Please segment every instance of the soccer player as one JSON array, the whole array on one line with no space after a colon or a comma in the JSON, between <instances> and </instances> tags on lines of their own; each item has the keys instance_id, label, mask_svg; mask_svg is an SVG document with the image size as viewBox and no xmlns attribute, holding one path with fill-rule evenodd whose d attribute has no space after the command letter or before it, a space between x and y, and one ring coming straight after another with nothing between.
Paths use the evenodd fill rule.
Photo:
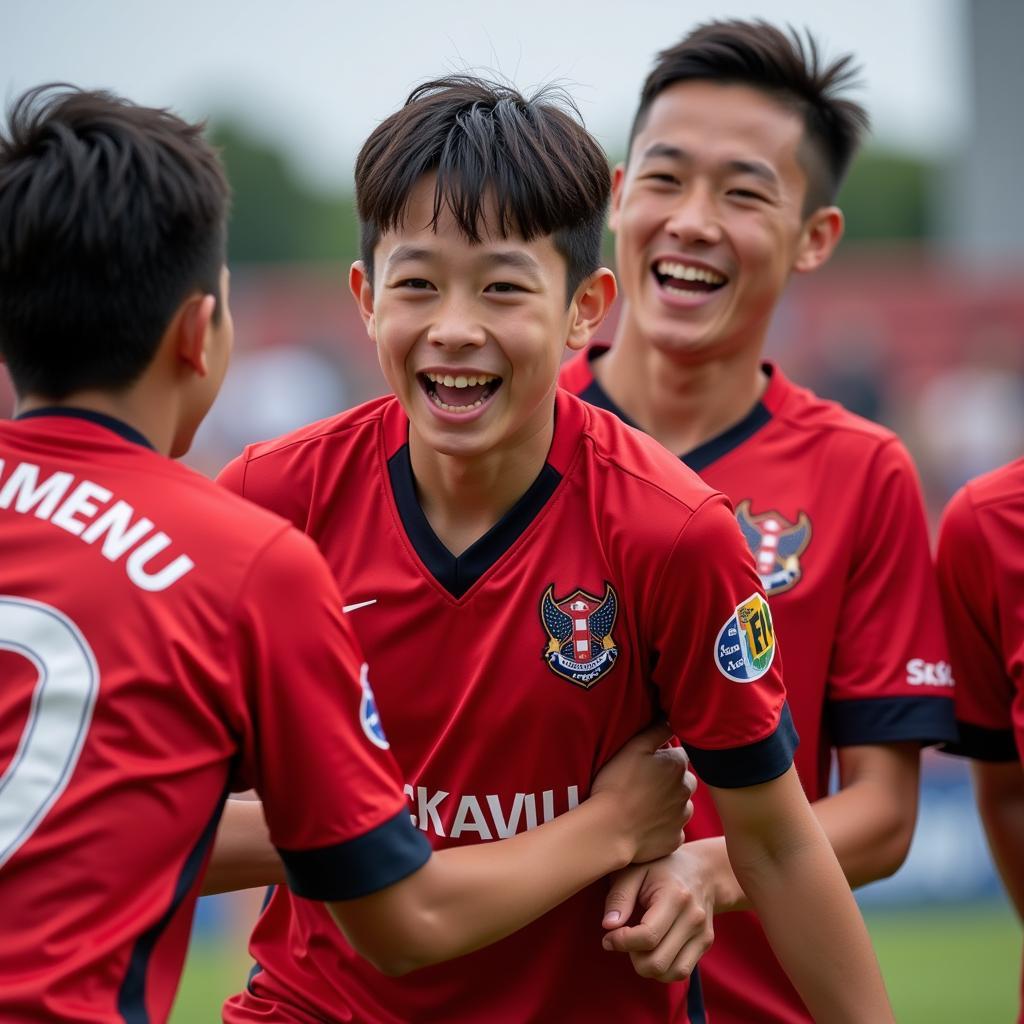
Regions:
<instances>
[{"instance_id":1,"label":"soccer player","mask_svg":"<svg viewBox=\"0 0 1024 1024\"><path fill-rule=\"evenodd\" d=\"M951 500L943 516L938 547L938 575L951 660L957 684L955 693L960 740L945 749L971 757L974 786L980 813L996 865L1020 918L1024 921L1024 667L1024 479L1024 458L967 483ZM1018 1021L1024 1024L1024 976Z\"/></svg>"},{"instance_id":2,"label":"soccer player","mask_svg":"<svg viewBox=\"0 0 1024 1024\"><path fill-rule=\"evenodd\" d=\"M380 710L393 738L416 826L439 848L501 839L563 812L588 792L594 768L657 709L663 709L713 794L730 838L730 855L790 972L823 1020L879 1022L891 1019L877 966L847 886L790 767L795 739L784 701L772 623L749 553L725 500L652 440L555 387L562 353L585 347L615 295L614 278L598 261L610 182L604 154L575 118L548 93L527 100L509 86L458 76L423 85L370 135L357 159L356 186L363 259L353 266L350 284L394 394L247 450L221 476L227 486L299 524L316 540L343 586L355 631L373 666ZM606 890L594 885L516 936L461 961L397 979L383 979L339 938L322 908L276 890L256 926L251 946L257 966L246 990L227 1003L226 1021L667 1021L684 993L637 978L626 958L609 957L595 934ZM427 681L414 670L426 662L434 671Z\"/></svg>"},{"instance_id":3,"label":"soccer player","mask_svg":"<svg viewBox=\"0 0 1024 1024\"><path fill-rule=\"evenodd\" d=\"M336 587L314 544L291 526L166 457L184 453L224 374L232 341L224 251L228 191L218 159L194 124L102 93L43 87L18 100L0 144L0 349L18 393L18 417L0 427L0 1003L3 1023L165 1021L180 972L197 887L228 789L253 786L261 793L271 835L297 894L329 901L356 945L392 971L464 952L520 926L632 857L657 857L678 845L685 804L681 758L648 756L662 737L645 733L599 775L594 796L573 813L504 846L446 852L436 857L409 819L401 784ZM421 685L444 666L420 663L406 669Z\"/></svg>"},{"instance_id":4,"label":"soccer player","mask_svg":"<svg viewBox=\"0 0 1024 1024\"><path fill-rule=\"evenodd\" d=\"M566 365L560 380L565 388L647 432L730 499L770 604L784 660L787 693L801 744L795 760L803 786L851 884L858 885L891 874L906 857L916 818L919 747L953 736L951 686L919 486L909 457L897 437L794 384L761 356L768 324L791 274L813 272L829 258L844 229L835 195L867 120L864 110L841 95L852 75L849 56L826 64L814 44L760 22L707 23L661 54L644 85L631 133L627 163L615 169L611 218L624 303L612 346L595 344ZM687 975L710 939L712 911L716 942L699 967L708 1009L716 1024L807 1021L811 1017L773 955L754 914L721 912L749 905L730 867L710 793L702 794L685 848L650 873L628 872L610 892L609 908L627 917L640 899L643 923L608 936L608 947L630 951L640 973L666 980ZM832 750L838 756L839 792L827 795Z\"/></svg>"}]
</instances>

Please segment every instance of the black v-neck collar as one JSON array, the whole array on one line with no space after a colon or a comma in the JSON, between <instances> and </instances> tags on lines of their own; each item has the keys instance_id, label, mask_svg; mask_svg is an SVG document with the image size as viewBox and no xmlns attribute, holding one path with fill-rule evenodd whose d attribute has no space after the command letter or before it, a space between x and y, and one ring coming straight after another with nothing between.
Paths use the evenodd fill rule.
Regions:
<instances>
[{"instance_id":1,"label":"black v-neck collar","mask_svg":"<svg viewBox=\"0 0 1024 1024\"><path fill-rule=\"evenodd\" d=\"M50 406L33 409L15 416L15 420L25 420L40 417L48 417L57 416L84 420L94 423L114 432L124 439L152 450L156 449L145 436L133 427L121 420L98 411L76 407Z\"/></svg>"},{"instance_id":2,"label":"black v-neck collar","mask_svg":"<svg viewBox=\"0 0 1024 1024\"><path fill-rule=\"evenodd\" d=\"M772 413L760 399L742 420L688 452L679 456L680 460L692 470L699 472L733 450L772 420ZM590 404L612 413L630 426L642 430L623 410L618 407L593 375L590 383L578 396ZM602 352L599 348L592 357L588 352L589 361L593 362ZM771 368L765 367L770 374Z\"/></svg>"},{"instance_id":3,"label":"black v-neck collar","mask_svg":"<svg viewBox=\"0 0 1024 1024\"><path fill-rule=\"evenodd\" d=\"M485 534L459 556L453 555L438 538L424 514L417 495L412 471L409 444L404 444L387 462L394 499L406 533L420 559L439 584L457 599L462 597L505 553L526 530L549 501L563 476L547 462L530 487L505 515Z\"/></svg>"}]
</instances>

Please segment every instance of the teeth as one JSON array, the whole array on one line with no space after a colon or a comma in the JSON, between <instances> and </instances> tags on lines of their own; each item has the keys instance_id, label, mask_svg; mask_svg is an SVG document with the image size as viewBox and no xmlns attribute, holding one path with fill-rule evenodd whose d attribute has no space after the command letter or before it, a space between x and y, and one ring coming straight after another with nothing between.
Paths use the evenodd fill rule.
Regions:
<instances>
[{"instance_id":1,"label":"teeth","mask_svg":"<svg viewBox=\"0 0 1024 1024\"><path fill-rule=\"evenodd\" d=\"M479 399L472 403L467 405L454 406L444 402L435 394L429 395L436 405L449 412L462 413L470 411L479 407L483 404L483 400Z\"/></svg>"},{"instance_id":2,"label":"teeth","mask_svg":"<svg viewBox=\"0 0 1024 1024\"><path fill-rule=\"evenodd\" d=\"M726 280L724 276L710 269L665 260L657 262L655 269L659 275L687 281L698 281L713 285L724 284Z\"/></svg>"},{"instance_id":3,"label":"teeth","mask_svg":"<svg viewBox=\"0 0 1024 1024\"><path fill-rule=\"evenodd\" d=\"M443 384L448 387L463 388L487 384L499 379L496 375L481 374L468 376L464 375L453 376L449 374L440 374L428 372L425 375L430 382Z\"/></svg>"}]
</instances>

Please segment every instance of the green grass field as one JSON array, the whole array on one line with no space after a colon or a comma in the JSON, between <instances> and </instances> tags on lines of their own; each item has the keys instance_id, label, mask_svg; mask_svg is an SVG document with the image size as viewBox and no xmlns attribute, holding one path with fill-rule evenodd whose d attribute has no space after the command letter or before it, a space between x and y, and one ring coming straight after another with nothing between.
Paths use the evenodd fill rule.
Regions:
<instances>
[{"instance_id":1,"label":"green grass field","mask_svg":"<svg viewBox=\"0 0 1024 1024\"><path fill-rule=\"evenodd\" d=\"M868 921L900 1024L1009 1024L1016 1019L1021 959L1021 932L1008 909L1001 907L869 914ZM225 997L243 985L248 968L244 957L208 942L193 945L171 1024L204 1024L219 1021L219 1006Z\"/></svg>"}]
</instances>

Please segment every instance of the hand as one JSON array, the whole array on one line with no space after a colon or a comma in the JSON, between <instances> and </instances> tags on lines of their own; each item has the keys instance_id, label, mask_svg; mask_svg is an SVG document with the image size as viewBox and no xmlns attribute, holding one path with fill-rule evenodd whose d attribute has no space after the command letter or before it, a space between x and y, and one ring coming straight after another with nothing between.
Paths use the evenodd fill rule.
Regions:
<instances>
[{"instance_id":1,"label":"hand","mask_svg":"<svg viewBox=\"0 0 1024 1024\"><path fill-rule=\"evenodd\" d=\"M657 749L672 735L668 726L654 726L635 736L599 771L592 785L591 797L614 800L617 820L632 843L632 861L637 862L652 860L672 852L683 840L682 830L694 813L691 799L697 780L689 770L688 758L682 748Z\"/></svg>"},{"instance_id":2,"label":"hand","mask_svg":"<svg viewBox=\"0 0 1024 1024\"><path fill-rule=\"evenodd\" d=\"M708 866L691 844L683 846L669 856L649 864L630 866L614 875L605 906L604 927L609 929L603 940L604 949L628 952L637 975L665 982L684 980L689 977L700 958L712 946L714 902L713 887ZM637 924L620 926L621 922L628 922L636 910L642 910L642 917Z\"/></svg>"}]
</instances>

